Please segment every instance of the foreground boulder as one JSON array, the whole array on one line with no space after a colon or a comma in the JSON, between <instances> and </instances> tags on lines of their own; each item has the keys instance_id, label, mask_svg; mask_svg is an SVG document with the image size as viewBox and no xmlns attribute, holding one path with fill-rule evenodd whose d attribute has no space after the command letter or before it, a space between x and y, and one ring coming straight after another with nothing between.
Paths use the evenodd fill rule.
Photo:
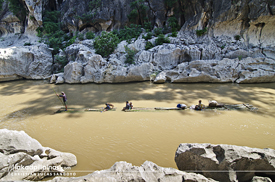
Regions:
<instances>
[{"instance_id":1,"label":"foreground boulder","mask_svg":"<svg viewBox=\"0 0 275 182\"><path fill-rule=\"evenodd\" d=\"M270 177L271 179L275 177L275 150L271 149L262 149L245 147L241 146L227 145L197 144L192 144L182 143L177 149L175 157L175 161L177 165L179 170L186 171L193 171L201 174L206 177L225 182L234 181L250 181L256 176Z\"/></svg>"},{"instance_id":2,"label":"foreground boulder","mask_svg":"<svg viewBox=\"0 0 275 182\"><path fill-rule=\"evenodd\" d=\"M207 178L199 174L183 172L172 168L164 168L160 167L152 162L146 161L139 167L123 161L117 162L109 169L95 172L91 174L85 176L68 178L64 177L57 177L50 181L53 182L68 182L81 181L104 182L114 182L131 181L152 182L180 182L184 181L193 182L214 182L215 180Z\"/></svg>"},{"instance_id":3,"label":"foreground boulder","mask_svg":"<svg viewBox=\"0 0 275 182\"><path fill-rule=\"evenodd\" d=\"M76 158L74 154L60 152L50 148L44 147L36 140L27 135L24 131L14 131L5 129L1 129L0 132L0 181L32 180L38 180L42 179L48 175L51 175L51 173L63 173L65 168L69 168L77 164Z\"/></svg>"}]
</instances>

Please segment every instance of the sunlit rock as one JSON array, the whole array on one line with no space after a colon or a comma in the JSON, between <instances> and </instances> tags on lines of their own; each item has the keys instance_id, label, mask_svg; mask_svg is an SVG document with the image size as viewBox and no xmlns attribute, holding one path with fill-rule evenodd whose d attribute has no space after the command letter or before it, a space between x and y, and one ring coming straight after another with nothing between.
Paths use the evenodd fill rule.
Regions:
<instances>
[{"instance_id":1,"label":"sunlit rock","mask_svg":"<svg viewBox=\"0 0 275 182\"><path fill-rule=\"evenodd\" d=\"M43 45L29 46L20 47L0 48L0 81L5 81L23 78L32 79L44 79L49 78L51 74L52 64L52 60L51 51Z\"/></svg>"},{"instance_id":2,"label":"sunlit rock","mask_svg":"<svg viewBox=\"0 0 275 182\"><path fill-rule=\"evenodd\" d=\"M178 148L175 155L175 161L177 165L179 170L185 171L186 170L190 171L195 171L199 172L205 176L219 181L229 182L230 181L251 181L253 177L258 175L256 175L257 171L261 171L263 176L268 176L273 174L269 172L275 170L275 150L266 148L266 149L251 148L242 146L228 145L214 145L205 143L205 144L195 144L182 143ZM239 171L246 171L244 172L237 172Z\"/></svg>"},{"instance_id":3,"label":"sunlit rock","mask_svg":"<svg viewBox=\"0 0 275 182\"><path fill-rule=\"evenodd\" d=\"M72 62L68 64L64 67L64 78L66 83L80 83L81 77L83 73L83 65L80 63L76 62Z\"/></svg>"},{"instance_id":4,"label":"sunlit rock","mask_svg":"<svg viewBox=\"0 0 275 182\"><path fill-rule=\"evenodd\" d=\"M130 82L135 81L149 81L150 79L150 75L152 72L153 68L153 64L149 63L143 63L143 64L129 68L128 73L126 77L126 81Z\"/></svg>"},{"instance_id":5,"label":"sunlit rock","mask_svg":"<svg viewBox=\"0 0 275 182\"><path fill-rule=\"evenodd\" d=\"M130 163L125 162L121 161L116 163L109 169L103 170L92 173L85 176L73 178L57 177L49 182L65 182L88 181L102 181L106 182L121 181L146 181L155 182L159 181L164 182L175 182L180 181L197 182L201 181L208 182L215 182L215 180L207 178L199 174L183 172L172 168L164 168L159 166L154 163L149 161L145 161L141 166L134 166Z\"/></svg>"},{"instance_id":6,"label":"sunlit rock","mask_svg":"<svg viewBox=\"0 0 275 182\"><path fill-rule=\"evenodd\" d=\"M77 163L75 155L68 153L63 153L47 147L44 147L36 140L27 135L24 131L17 131L4 129L0 129L0 155L1 161L0 166L1 170L0 177L0 181L17 181L25 179L26 180L40 180L46 177L48 172L64 172L64 167L71 167L76 165Z\"/></svg>"}]
</instances>

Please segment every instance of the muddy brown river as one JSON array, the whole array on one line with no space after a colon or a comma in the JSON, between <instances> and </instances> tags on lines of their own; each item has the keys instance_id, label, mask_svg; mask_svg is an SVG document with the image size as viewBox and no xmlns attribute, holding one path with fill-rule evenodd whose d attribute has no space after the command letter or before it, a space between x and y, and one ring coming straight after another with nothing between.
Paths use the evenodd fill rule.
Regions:
<instances>
[{"instance_id":1,"label":"muddy brown river","mask_svg":"<svg viewBox=\"0 0 275 182\"><path fill-rule=\"evenodd\" d=\"M177 168L173 158L179 143L198 143L229 144L261 148L275 148L275 83L259 84L163 84L153 84L149 82L120 84L74 84L52 85L45 81L15 81L0 83L1 102L0 109L0 128L5 128L13 130L23 130L32 137L38 140L43 146L66 152L70 152L76 155L79 164L71 169L76 172L78 177L95 171L109 168L117 161L126 161L138 166L147 160L151 161L162 167L170 167ZM231 104L249 103L257 107L258 111L224 111L218 110L196 111L192 110L174 111L126 112L121 111L125 104L126 99L133 102L134 107L175 107L179 102L189 106L197 104L200 98L205 105L210 100L215 100L222 103ZM59 92L64 91L68 98L68 107L80 110L76 112L53 113L63 106L55 95L54 91ZM81 112L83 108L103 107L107 101L115 105L117 111L99 112Z\"/></svg>"}]
</instances>

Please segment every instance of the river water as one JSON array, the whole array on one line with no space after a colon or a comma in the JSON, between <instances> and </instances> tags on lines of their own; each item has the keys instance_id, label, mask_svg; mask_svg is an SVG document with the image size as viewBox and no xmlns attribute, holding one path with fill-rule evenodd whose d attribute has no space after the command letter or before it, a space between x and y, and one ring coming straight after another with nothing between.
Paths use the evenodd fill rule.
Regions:
<instances>
[{"instance_id":1,"label":"river water","mask_svg":"<svg viewBox=\"0 0 275 182\"><path fill-rule=\"evenodd\" d=\"M1 103L0 108L0 128L5 128L13 130L23 130L32 137L36 139L44 146L60 151L74 153L79 163L71 170L77 172L78 177L98 170L110 168L117 161L126 161L138 166L147 160L151 161L160 166L177 168L174 160L175 152L180 143L198 143L229 144L261 148L275 148L275 83L259 84L163 84L153 84L149 82L120 84L72 84L52 85L45 81L24 81L2 82L0 86ZM222 111L218 110L202 111L187 110L177 111L131 112L121 112L126 100L133 102L134 107L175 107L179 102L189 106L197 104L200 98L205 105L210 100L215 100L222 103L232 104L250 103L259 109L256 111ZM60 101L55 95L54 91L59 92L63 91L68 95L68 108L83 108L104 107L104 103L109 102L115 105L117 111L99 112L65 112L54 114L62 105Z\"/></svg>"}]
</instances>

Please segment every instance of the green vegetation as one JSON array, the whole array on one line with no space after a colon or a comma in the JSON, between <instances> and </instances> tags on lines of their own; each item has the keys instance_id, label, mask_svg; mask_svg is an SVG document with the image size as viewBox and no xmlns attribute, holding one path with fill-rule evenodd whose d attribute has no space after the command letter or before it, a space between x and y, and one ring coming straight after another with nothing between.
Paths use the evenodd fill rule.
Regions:
<instances>
[{"instance_id":1,"label":"green vegetation","mask_svg":"<svg viewBox=\"0 0 275 182\"><path fill-rule=\"evenodd\" d=\"M146 50L148 50L154 47L154 45L149 41L147 41L145 47Z\"/></svg>"},{"instance_id":2,"label":"green vegetation","mask_svg":"<svg viewBox=\"0 0 275 182\"><path fill-rule=\"evenodd\" d=\"M163 34L163 29L161 28L155 28L154 30L154 34L155 36L159 36L159 35Z\"/></svg>"},{"instance_id":3,"label":"green vegetation","mask_svg":"<svg viewBox=\"0 0 275 182\"><path fill-rule=\"evenodd\" d=\"M168 37L164 37L166 36L164 34L160 34L156 40L155 44L158 45L162 45L164 43L170 43L170 41Z\"/></svg>"},{"instance_id":4,"label":"green vegetation","mask_svg":"<svg viewBox=\"0 0 275 182\"><path fill-rule=\"evenodd\" d=\"M172 35L170 36L174 37L177 37L177 32L180 28L180 27L176 18L175 17L171 17L168 19L168 23L172 30Z\"/></svg>"},{"instance_id":5,"label":"green vegetation","mask_svg":"<svg viewBox=\"0 0 275 182\"><path fill-rule=\"evenodd\" d=\"M143 26L146 20L147 20L146 16L146 12L148 8L145 4L144 5L145 0L136 0L134 1L130 4L130 5L133 10L132 10L128 16L127 16L130 22L135 24L139 24Z\"/></svg>"},{"instance_id":6,"label":"green vegetation","mask_svg":"<svg viewBox=\"0 0 275 182\"><path fill-rule=\"evenodd\" d=\"M95 38L95 34L92 32L87 32L86 35L86 39L94 39Z\"/></svg>"},{"instance_id":7,"label":"green vegetation","mask_svg":"<svg viewBox=\"0 0 275 182\"><path fill-rule=\"evenodd\" d=\"M242 60L242 56L238 56L239 61Z\"/></svg>"},{"instance_id":8,"label":"green vegetation","mask_svg":"<svg viewBox=\"0 0 275 182\"><path fill-rule=\"evenodd\" d=\"M153 27L151 23L152 22L144 22L144 30L145 28L146 32L150 32L151 31Z\"/></svg>"},{"instance_id":9,"label":"green vegetation","mask_svg":"<svg viewBox=\"0 0 275 182\"><path fill-rule=\"evenodd\" d=\"M237 42L238 41L241 39L241 36L239 35L235 35L234 38Z\"/></svg>"},{"instance_id":10,"label":"green vegetation","mask_svg":"<svg viewBox=\"0 0 275 182\"><path fill-rule=\"evenodd\" d=\"M0 12L2 9L2 7L4 0L0 0Z\"/></svg>"},{"instance_id":11,"label":"green vegetation","mask_svg":"<svg viewBox=\"0 0 275 182\"><path fill-rule=\"evenodd\" d=\"M173 37L177 37L178 32L172 32L171 36Z\"/></svg>"},{"instance_id":12,"label":"green vegetation","mask_svg":"<svg viewBox=\"0 0 275 182\"><path fill-rule=\"evenodd\" d=\"M118 36L116 37L118 37L120 41L127 40L128 44L132 38L136 38L137 39L140 35L142 32L141 26L139 25L137 25L131 24L130 27L127 27L127 26L123 29L119 30L115 30L111 32L116 35Z\"/></svg>"},{"instance_id":13,"label":"green vegetation","mask_svg":"<svg viewBox=\"0 0 275 182\"><path fill-rule=\"evenodd\" d=\"M170 9L176 6L177 0L165 0L165 5Z\"/></svg>"},{"instance_id":14,"label":"green vegetation","mask_svg":"<svg viewBox=\"0 0 275 182\"><path fill-rule=\"evenodd\" d=\"M151 39L153 35L153 33L152 32L148 32L145 37L144 35L143 37L146 41L147 40Z\"/></svg>"},{"instance_id":15,"label":"green vegetation","mask_svg":"<svg viewBox=\"0 0 275 182\"><path fill-rule=\"evenodd\" d=\"M78 39L82 41L83 39L84 41L84 34L79 34L78 37Z\"/></svg>"},{"instance_id":16,"label":"green vegetation","mask_svg":"<svg viewBox=\"0 0 275 182\"><path fill-rule=\"evenodd\" d=\"M31 46L32 44L28 42L24 43L24 46Z\"/></svg>"},{"instance_id":17,"label":"green vegetation","mask_svg":"<svg viewBox=\"0 0 275 182\"><path fill-rule=\"evenodd\" d=\"M83 21L83 23L93 22L93 20L97 12L98 8L100 8L101 4L101 0L91 0L89 3L88 8L89 6L89 12L86 13L80 16L77 16L75 17Z\"/></svg>"},{"instance_id":18,"label":"green vegetation","mask_svg":"<svg viewBox=\"0 0 275 182\"><path fill-rule=\"evenodd\" d=\"M9 4L9 8L12 12L15 15L22 21L23 21L28 13L28 12L25 7L22 1L18 0L8 0ZM2 1L1 5L2 7L2 3L3 3Z\"/></svg>"},{"instance_id":19,"label":"green vegetation","mask_svg":"<svg viewBox=\"0 0 275 182\"><path fill-rule=\"evenodd\" d=\"M51 48L53 48L53 55L58 54L60 49L63 49L70 45L74 43L77 37L78 36L69 36L63 31L61 29L59 20L60 16L60 12L58 11L50 11L52 12L47 11L44 13L43 20L43 27L41 27L37 28L37 36L41 38L41 41L39 42L44 42Z\"/></svg>"},{"instance_id":20,"label":"green vegetation","mask_svg":"<svg viewBox=\"0 0 275 182\"><path fill-rule=\"evenodd\" d=\"M199 36L205 35L207 32L207 28L205 27L204 29L200 30L196 30L196 34Z\"/></svg>"},{"instance_id":21,"label":"green vegetation","mask_svg":"<svg viewBox=\"0 0 275 182\"><path fill-rule=\"evenodd\" d=\"M62 72L64 71L64 66L66 66L69 61L65 58L67 57L65 57L57 55L54 56L55 63L59 63L62 67L61 73Z\"/></svg>"},{"instance_id":22,"label":"green vegetation","mask_svg":"<svg viewBox=\"0 0 275 182\"><path fill-rule=\"evenodd\" d=\"M132 50L126 46L125 45L125 50L127 54L126 55L126 59L125 63L131 64L135 64L134 59L134 57L137 52L136 50Z\"/></svg>"},{"instance_id":23,"label":"green vegetation","mask_svg":"<svg viewBox=\"0 0 275 182\"><path fill-rule=\"evenodd\" d=\"M115 49L116 48L118 43L120 42L119 39L117 35L112 33L113 32L108 33L106 32L102 32L102 34L100 36L96 37L94 43L94 47L96 51L96 53L102 55L104 57L106 57L110 55Z\"/></svg>"}]
</instances>

